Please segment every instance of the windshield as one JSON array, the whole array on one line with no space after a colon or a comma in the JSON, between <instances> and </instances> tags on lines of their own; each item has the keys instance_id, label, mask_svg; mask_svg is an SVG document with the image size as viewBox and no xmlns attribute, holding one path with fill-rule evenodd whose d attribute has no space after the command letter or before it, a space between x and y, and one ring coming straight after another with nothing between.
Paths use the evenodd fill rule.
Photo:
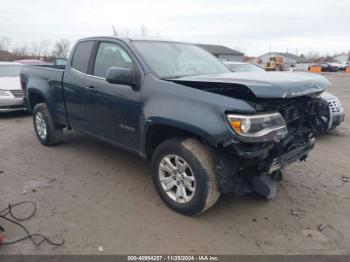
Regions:
<instances>
[{"instance_id":1,"label":"windshield","mask_svg":"<svg viewBox=\"0 0 350 262\"><path fill-rule=\"evenodd\" d=\"M145 41L140 40L138 41L133 41L133 45L141 55L145 61L160 78L168 78L195 75L210 74L227 73L231 71L223 65L220 61L206 51L194 45L188 44L169 42Z\"/></svg>"},{"instance_id":2,"label":"windshield","mask_svg":"<svg viewBox=\"0 0 350 262\"><path fill-rule=\"evenodd\" d=\"M19 76L21 69L22 66L20 65L0 65L0 77L6 77Z\"/></svg>"},{"instance_id":3,"label":"windshield","mask_svg":"<svg viewBox=\"0 0 350 262\"><path fill-rule=\"evenodd\" d=\"M264 71L263 69L257 66L250 64L229 64L228 67L234 72L249 72Z\"/></svg>"}]
</instances>

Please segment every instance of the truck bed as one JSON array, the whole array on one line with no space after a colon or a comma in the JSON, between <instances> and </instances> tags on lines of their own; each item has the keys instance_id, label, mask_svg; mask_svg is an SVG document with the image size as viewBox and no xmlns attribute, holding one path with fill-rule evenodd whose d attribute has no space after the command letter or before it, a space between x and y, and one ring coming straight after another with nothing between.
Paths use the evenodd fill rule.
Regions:
<instances>
[{"instance_id":1,"label":"truck bed","mask_svg":"<svg viewBox=\"0 0 350 262\"><path fill-rule=\"evenodd\" d=\"M36 65L34 66L23 66L21 74L21 81L22 87L24 91L25 96L25 100L27 107L31 110L33 109L29 102L28 97L31 95L38 95L46 98L48 105L55 108L55 118L58 123L62 124L66 124L67 121L66 116L66 111L64 99L63 88L62 83L64 75L64 66L46 65Z\"/></svg>"},{"instance_id":2,"label":"truck bed","mask_svg":"<svg viewBox=\"0 0 350 262\"><path fill-rule=\"evenodd\" d=\"M44 80L57 81L62 82L64 73L64 67L60 66L50 65L32 65L28 66L24 66L22 69L21 76L25 79L23 80L27 80L29 75L31 76L31 79L35 79L39 80L40 79ZM28 84L24 86L25 88L30 86L26 86L30 83L25 83Z\"/></svg>"}]
</instances>

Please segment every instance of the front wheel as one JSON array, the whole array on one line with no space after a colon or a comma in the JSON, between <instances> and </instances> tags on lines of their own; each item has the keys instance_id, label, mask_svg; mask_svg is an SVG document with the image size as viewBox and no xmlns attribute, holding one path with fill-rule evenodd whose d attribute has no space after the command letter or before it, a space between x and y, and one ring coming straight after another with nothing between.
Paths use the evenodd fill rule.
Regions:
<instances>
[{"instance_id":1,"label":"front wheel","mask_svg":"<svg viewBox=\"0 0 350 262\"><path fill-rule=\"evenodd\" d=\"M34 128L36 135L38 139L43 145L50 146L56 145L62 142L63 138L63 128L56 125L45 103L39 103L34 107L33 114L33 120Z\"/></svg>"},{"instance_id":2,"label":"front wheel","mask_svg":"<svg viewBox=\"0 0 350 262\"><path fill-rule=\"evenodd\" d=\"M197 139L189 138L174 138L165 141L158 146L155 151L152 158L152 176L154 184L159 194L163 200L169 207L178 212L187 215L195 215L203 212L212 206L216 203L220 195L217 178L214 173L214 166L212 157L209 150Z\"/></svg>"}]
</instances>

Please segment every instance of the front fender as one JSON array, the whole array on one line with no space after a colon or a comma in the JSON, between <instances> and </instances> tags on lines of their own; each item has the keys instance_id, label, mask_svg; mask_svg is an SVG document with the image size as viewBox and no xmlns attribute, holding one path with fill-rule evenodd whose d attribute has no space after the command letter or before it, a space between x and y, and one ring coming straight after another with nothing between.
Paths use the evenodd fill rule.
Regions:
<instances>
[{"instance_id":1,"label":"front fender","mask_svg":"<svg viewBox=\"0 0 350 262\"><path fill-rule=\"evenodd\" d=\"M183 130L187 132L195 135L203 139L213 146L218 144L217 143L217 142L213 135L208 132L210 131L207 130L192 124L173 119L166 118L162 117L151 117L145 121L144 132L144 137L143 141L145 141L150 127L156 125L163 125Z\"/></svg>"},{"instance_id":2,"label":"front fender","mask_svg":"<svg viewBox=\"0 0 350 262\"><path fill-rule=\"evenodd\" d=\"M155 79L151 77L147 77L142 90L144 103L143 110L143 115L141 119L141 126L143 129L141 133L143 137L140 141L146 141L148 130L150 126L158 124L174 127L195 135L201 138L211 145L216 147L220 144L224 144L236 136L229 126L226 116L226 112L254 113L256 111L251 106L242 100L237 99L195 89L167 81Z\"/></svg>"}]
</instances>

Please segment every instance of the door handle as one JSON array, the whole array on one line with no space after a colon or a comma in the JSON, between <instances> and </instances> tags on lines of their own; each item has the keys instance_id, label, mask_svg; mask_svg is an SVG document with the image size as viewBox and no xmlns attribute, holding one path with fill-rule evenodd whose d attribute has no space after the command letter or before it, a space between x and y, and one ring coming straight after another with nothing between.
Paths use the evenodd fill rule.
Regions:
<instances>
[{"instance_id":1,"label":"door handle","mask_svg":"<svg viewBox=\"0 0 350 262\"><path fill-rule=\"evenodd\" d=\"M95 86L90 85L86 87L88 88L87 89L93 93L96 93L97 91Z\"/></svg>"}]
</instances>

